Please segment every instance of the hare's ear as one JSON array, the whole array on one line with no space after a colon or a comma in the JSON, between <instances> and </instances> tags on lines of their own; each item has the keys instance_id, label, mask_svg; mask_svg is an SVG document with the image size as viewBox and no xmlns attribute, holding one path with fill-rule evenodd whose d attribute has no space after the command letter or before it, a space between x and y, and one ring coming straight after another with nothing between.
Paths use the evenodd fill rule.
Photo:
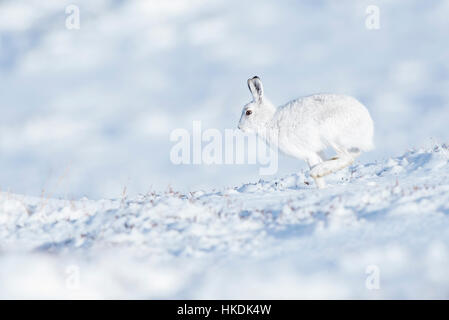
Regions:
<instances>
[{"instance_id":1,"label":"hare's ear","mask_svg":"<svg viewBox=\"0 0 449 320\"><path fill-rule=\"evenodd\" d=\"M262 83L259 77L257 76L255 76L247 81L249 89L255 101L259 101L262 99L263 95L263 88Z\"/></svg>"}]
</instances>

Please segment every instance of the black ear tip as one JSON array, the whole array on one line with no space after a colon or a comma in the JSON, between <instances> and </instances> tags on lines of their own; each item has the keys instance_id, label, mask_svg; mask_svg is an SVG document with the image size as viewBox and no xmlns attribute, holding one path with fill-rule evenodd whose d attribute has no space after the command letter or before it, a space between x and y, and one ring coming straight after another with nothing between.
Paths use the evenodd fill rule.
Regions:
<instances>
[{"instance_id":1,"label":"black ear tip","mask_svg":"<svg viewBox=\"0 0 449 320\"><path fill-rule=\"evenodd\" d=\"M261 79L257 76L255 76L251 79L254 80L256 79L259 80Z\"/></svg>"}]
</instances>

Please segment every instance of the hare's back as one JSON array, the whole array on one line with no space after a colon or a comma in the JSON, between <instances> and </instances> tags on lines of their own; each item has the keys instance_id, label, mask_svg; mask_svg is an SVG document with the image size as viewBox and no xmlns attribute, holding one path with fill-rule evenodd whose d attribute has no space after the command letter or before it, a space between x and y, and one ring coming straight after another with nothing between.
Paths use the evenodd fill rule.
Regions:
<instances>
[{"instance_id":1,"label":"hare's back","mask_svg":"<svg viewBox=\"0 0 449 320\"><path fill-rule=\"evenodd\" d=\"M317 124L324 123L330 120L332 121L353 122L350 120L361 121L365 120L369 121L370 117L368 112L364 105L354 98L346 95L330 94L315 94L310 96L305 97L292 101L286 105L284 107L288 113L302 123L311 121Z\"/></svg>"}]
</instances>

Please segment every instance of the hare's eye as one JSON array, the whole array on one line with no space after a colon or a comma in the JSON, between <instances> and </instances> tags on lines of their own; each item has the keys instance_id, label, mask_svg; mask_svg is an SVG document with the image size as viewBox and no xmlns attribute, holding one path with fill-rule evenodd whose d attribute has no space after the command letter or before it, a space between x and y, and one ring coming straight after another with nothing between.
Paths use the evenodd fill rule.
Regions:
<instances>
[{"instance_id":1,"label":"hare's eye","mask_svg":"<svg viewBox=\"0 0 449 320\"><path fill-rule=\"evenodd\" d=\"M251 110L247 110L246 113L247 117L248 116L252 114L252 111Z\"/></svg>"}]
</instances>

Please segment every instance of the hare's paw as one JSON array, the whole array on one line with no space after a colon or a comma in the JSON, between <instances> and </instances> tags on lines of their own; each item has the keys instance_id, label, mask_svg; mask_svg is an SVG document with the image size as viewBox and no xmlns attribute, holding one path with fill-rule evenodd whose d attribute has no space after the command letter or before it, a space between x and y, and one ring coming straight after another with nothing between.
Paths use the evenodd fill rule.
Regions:
<instances>
[{"instance_id":1,"label":"hare's paw","mask_svg":"<svg viewBox=\"0 0 449 320\"><path fill-rule=\"evenodd\" d=\"M332 173L333 167L332 165L328 165L330 164L325 162L323 163L321 163L312 168L310 172L310 176L315 179L317 179L325 176L331 173Z\"/></svg>"},{"instance_id":2,"label":"hare's paw","mask_svg":"<svg viewBox=\"0 0 449 320\"><path fill-rule=\"evenodd\" d=\"M325 176L338 171L350 165L354 160L354 158L347 156L339 156L318 164L311 169L310 173L311 177L316 178L324 177Z\"/></svg>"},{"instance_id":3,"label":"hare's paw","mask_svg":"<svg viewBox=\"0 0 449 320\"><path fill-rule=\"evenodd\" d=\"M318 189L322 189L326 188L326 181L325 183L324 178L314 178L315 183Z\"/></svg>"}]
</instances>

